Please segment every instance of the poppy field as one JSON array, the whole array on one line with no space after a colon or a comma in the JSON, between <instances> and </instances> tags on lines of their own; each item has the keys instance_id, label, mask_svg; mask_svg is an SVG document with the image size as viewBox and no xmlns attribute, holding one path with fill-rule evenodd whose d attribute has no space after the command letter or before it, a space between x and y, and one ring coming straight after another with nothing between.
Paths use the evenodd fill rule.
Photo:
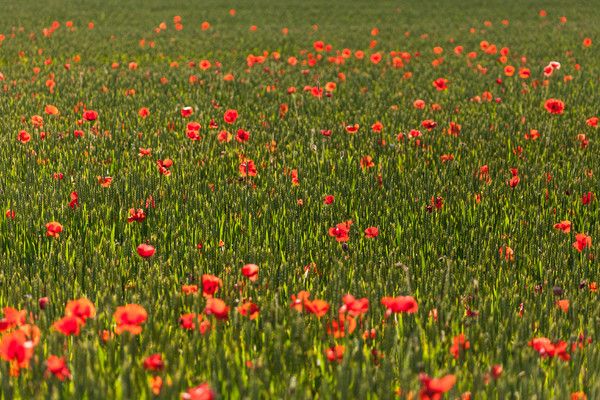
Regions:
<instances>
[{"instance_id":1,"label":"poppy field","mask_svg":"<svg viewBox=\"0 0 600 400\"><path fill-rule=\"evenodd\" d=\"M466 0L440 5L434 2L323 2L312 0L283 5L275 0L169 4L159 0L122 2L114 0L79 2L53 0L4 5L0 21L0 380L2 399L403 399L600 399L600 311L597 243L600 237L598 118L600 114L599 14L591 1L565 7L560 1L492 2L485 7Z\"/></svg>"}]
</instances>

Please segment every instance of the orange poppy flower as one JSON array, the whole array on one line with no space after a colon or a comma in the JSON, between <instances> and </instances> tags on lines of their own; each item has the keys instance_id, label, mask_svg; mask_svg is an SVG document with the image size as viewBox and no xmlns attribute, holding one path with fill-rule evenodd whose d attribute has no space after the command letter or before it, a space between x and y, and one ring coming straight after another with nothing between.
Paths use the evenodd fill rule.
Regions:
<instances>
[{"instance_id":1,"label":"orange poppy flower","mask_svg":"<svg viewBox=\"0 0 600 400\"><path fill-rule=\"evenodd\" d=\"M382 58L381 54L379 52L372 54L370 57L370 61L374 64L376 64L380 62Z\"/></svg>"},{"instance_id":2,"label":"orange poppy flower","mask_svg":"<svg viewBox=\"0 0 600 400\"><path fill-rule=\"evenodd\" d=\"M372 160L372 157L370 156L365 156L360 159L360 163L361 169L363 169L364 170L375 166L375 164Z\"/></svg>"},{"instance_id":3,"label":"orange poppy flower","mask_svg":"<svg viewBox=\"0 0 600 400\"><path fill-rule=\"evenodd\" d=\"M567 220L568 221L561 221L560 223L556 223L554 226L555 229L559 229L563 231L565 233L569 233L571 230L571 222Z\"/></svg>"},{"instance_id":4,"label":"orange poppy flower","mask_svg":"<svg viewBox=\"0 0 600 400\"><path fill-rule=\"evenodd\" d=\"M58 115L59 113L58 108L52 105L47 105L45 108L45 113L49 114L50 115Z\"/></svg>"},{"instance_id":5,"label":"orange poppy flower","mask_svg":"<svg viewBox=\"0 0 600 400\"><path fill-rule=\"evenodd\" d=\"M585 38L583 42L583 46L587 47L591 46L592 42L593 41L589 38Z\"/></svg>"},{"instance_id":6,"label":"orange poppy flower","mask_svg":"<svg viewBox=\"0 0 600 400\"><path fill-rule=\"evenodd\" d=\"M127 331L134 335L140 334L143 328L139 325L146 321L148 316L146 311L142 306L135 304L130 304L118 307L114 314L117 325L114 332L119 336L123 331Z\"/></svg>"},{"instance_id":7,"label":"orange poppy flower","mask_svg":"<svg viewBox=\"0 0 600 400\"><path fill-rule=\"evenodd\" d=\"M355 124L353 125L349 125L345 127L346 131L349 133L353 133L357 132L359 128L359 124Z\"/></svg>"},{"instance_id":8,"label":"orange poppy flower","mask_svg":"<svg viewBox=\"0 0 600 400\"><path fill-rule=\"evenodd\" d=\"M374 238L378 236L378 229L375 227L370 227L365 230L365 238Z\"/></svg>"},{"instance_id":9,"label":"orange poppy flower","mask_svg":"<svg viewBox=\"0 0 600 400\"><path fill-rule=\"evenodd\" d=\"M317 299L312 301L308 300L304 300L304 307L308 313L315 314L317 318L319 318L326 314L329 308L330 307L328 303L322 300Z\"/></svg>"},{"instance_id":10,"label":"orange poppy flower","mask_svg":"<svg viewBox=\"0 0 600 400\"><path fill-rule=\"evenodd\" d=\"M509 65L508 65L504 67L504 72L506 76L513 76L514 72L515 72L515 68L513 66Z\"/></svg>"},{"instance_id":11,"label":"orange poppy flower","mask_svg":"<svg viewBox=\"0 0 600 400\"><path fill-rule=\"evenodd\" d=\"M58 237L59 237L59 233L63 231L63 226L59 223L55 221L46 224L46 227L48 231L46 233L47 236Z\"/></svg>"},{"instance_id":12,"label":"orange poppy flower","mask_svg":"<svg viewBox=\"0 0 600 400\"><path fill-rule=\"evenodd\" d=\"M297 296L293 295L291 296L292 302L292 303L289 308L293 308L297 311L300 312L303 310L304 302L305 301L310 297L310 293L307 291L300 291Z\"/></svg>"},{"instance_id":13,"label":"orange poppy flower","mask_svg":"<svg viewBox=\"0 0 600 400\"><path fill-rule=\"evenodd\" d=\"M255 176L257 175L257 171L254 163L252 160L248 160L248 161L239 165L239 169L240 175L243 177L250 176Z\"/></svg>"},{"instance_id":14,"label":"orange poppy flower","mask_svg":"<svg viewBox=\"0 0 600 400\"><path fill-rule=\"evenodd\" d=\"M589 247L592 245L592 241L590 236L585 235L584 233L581 233L576 235L576 242L572 244L577 250L581 252L585 247Z\"/></svg>"},{"instance_id":15,"label":"orange poppy flower","mask_svg":"<svg viewBox=\"0 0 600 400\"><path fill-rule=\"evenodd\" d=\"M4 314L4 318L0 322L0 332L3 332L7 330L25 324L26 310L20 310L20 311L10 307L4 307L3 310Z\"/></svg>"},{"instance_id":16,"label":"orange poppy flower","mask_svg":"<svg viewBox=\"0 0 600 400\"><path fill-rule=\"evenodd\" d=\"M97 176L98 181L101 186L106 188L111 186L112 181L112 177L104 177Z\"/></svg>"},{"instance_id":17,"label":"orange poppy flower","mask_svg":"<svg viewBox=\"0 0 600 400\"><path fill-rule=\"evenodd\" d=\"M225 130L222 130L218 135L218 139L220 143L227 143L231 141L232 140L232 136L231 133Z\"/></svg>"},{"instance_id":18,"label":"orange poppy flower","mask_svg":"<svg viewBox=\"0 0 600 400\"><path fill-rule=\"evenodd\" d=\"M198 288L198 286L196 285L182 285L182 292L187 295L194 294L197 292Z\"/></svg>"},{"instance_id":19,"label":"orange poppy flower","mask_svg":"<svg viewBox=\"0 0 600 400\"><path fill-rule=\"evenodd\" d=\"M242 315L247 317L252 320L256 318L259 315L260 309L257 305L251 302L249 302L245 303L236 310Z\"/></svg>"}]
</instances>

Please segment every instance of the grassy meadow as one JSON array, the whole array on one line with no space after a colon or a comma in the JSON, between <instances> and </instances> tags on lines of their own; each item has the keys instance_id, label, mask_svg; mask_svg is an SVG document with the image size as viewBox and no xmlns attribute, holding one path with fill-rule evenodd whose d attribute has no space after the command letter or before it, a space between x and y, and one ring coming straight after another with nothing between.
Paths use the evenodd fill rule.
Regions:
<instances>
[{"instance_id":1,"label":"grassy meadow","mask_svg":"<svg viewBox=\"0 0 600 400\"><path fill-rule=\"evenodd\" d=\"M214 1L191 2L94 0L87 1L0 2L0 398L5 399L575 399L600 399L600 313L597 245L600 235L598 118L600 114L600 11L592 0L567 6L559 1L346 2Z\"/></svg>"}]
</instances>

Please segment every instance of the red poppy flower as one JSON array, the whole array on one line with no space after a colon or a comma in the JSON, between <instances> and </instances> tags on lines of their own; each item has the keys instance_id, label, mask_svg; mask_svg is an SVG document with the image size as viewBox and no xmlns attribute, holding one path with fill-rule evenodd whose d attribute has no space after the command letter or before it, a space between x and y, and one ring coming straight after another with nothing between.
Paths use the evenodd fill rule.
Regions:
<instances>
[{"instance_id":1,"label":"red poppy flower","mask_svg":"<svg viewBox=\"0 0 600 400\"><path fill-rule=\"evenodd\" d=\"M543 337L539 337L533 339L527 344L534 349L539 353L542 358L549 357L559 356L562 360L567 361L570 359L570 354L566 353L566 350L568 346L567 342L562 341L555 343L551 343L550 339Z\"/></svg>"},{"instance_id":2,"label":"red poppy flower","mask_svg":"<svg viewBox=\"0 0 600 400\"><path fill-rule=\"evenodd\" d=\"M400 296L395 298L393 297L385 297L381 299L381 304L387 307L386 317L393 313L415 313L418 309L418 304L415 299L411 296Z\"/></svg>"},{"instance_id":3,"label":"red poppy flower","mask_svg":"<svg viewBox=\"0 0 600 400\"><path fill-rule=\"evenodd\" d=\"M456 336L455 336L453 340L453 343L450 349L450 353L454 355L454 360L458 359L460 349L465 350L469 348L470 347L470 343L469 341L465 341L465 336L464 334L460 334Z\"/></svg>"},{"instance_id":4,"label":"red poppy flower","mask_svg":"<svg viewBox=\"0 0 600 400\"><path fill-rule=\"evenodd\" d=\"M97 176L98 181L101 186L106 188L111 186L112 182L112 177L103 177Z\"/></svg>"},{"instance_id":5,"label":"red poppy flower","mask_svg":"<svg viewBox=\"0 0 600 400\"><path fill-rule=\"evenodd\" d=\"M557 229L563 230L563 232L568 233L571 231L571 222L569 221L561 221L561 222L554 225L554 228Z\"/></svg>"},{"instance_id":6,"label":"red poppy flower","mask_svg":"<svg viewBox=\"0 0 600 400\"><path fill-rule=\"evenodd\" d=\"M65 311L65 316L73 316L77 317L81 325L85 325L87 318L93 318L96 314L96 310L94 304L89 300L84 298L80 298L80 299L69 301L66 306Z\"/></svg>"},{"instance_id":7,"label":"red poppy flower","mask_svg":"<svg viewBox=\"0 0 600 400\"><path fill-rule=\"evenodd\" d=\"M224 117L224 121L229 124L231 124L235 122L238 116L238 111L233 109L229 109L225 112Z\"/></svg>"},{"instance_id":8,"label":"red poppy flower","mask_svg":"<svg viewBox=\"0 0 600 400\"><path fill-rule=\"evenodd\" d=\"M71 316L66 316L62 318L53 324L55 330L62 333L67 336L74 335L78 335L80 332L80 328L81 320L73 315L69 315Z\"/></svg>"},{"instance_id":9,"label":"red poppy flower","mask_svg":"<svg viewBox=\"0 0 600 400\"><path fill-rule=\"evenodd\" d=\"M349 236L348 235L351 223L351 221L342 223L336 225L336 227L331 227L328 232L330 236L335 237L338 242L344 242L349 240Z\"/></svg>"},{"instance_id":10,"label":"red poppy flower","mask_svg":"<svg viewBox=\"0 0 600 400\"><path fill-rule=\"evenodd\" d=\"M259 267L257 265L253 264L247 264L242 267L242 274L250 279L250 281L255 282L258 278L258 271Z\"/></svg>"},{"instance_id":11,"label":"red poppy flower","mask_svg":"<svg viewBox=\"0 0 600 400\"><path fill-rule=\"evenodd\" d=\"M248 162L242 163L240 164L239 169L240 174L242 177L251 176L255 176L257 175L257 171L254 162L251 160L246 161Z\"/></svg>"},{"instance_id":12,"label":"red poppy flower","mask_svg":"<svg viewBox=\"0 0 600 400\"><path fill-rule=\"evenodd\" d=\"M592 117L586 120L586 124L589 126L596 127L598 125L598 121L599 121L597 117Z\"/></svg>"},{"instance_id":13,"label":"red poppy flower","mask_svg":"<svg viewBox=\"0 0 600 400\"><path fill-rule=\"evenodd\" d=\"M59 237L59 233L63 231L63 226L59 223L54 221L46 224L46 227L48 231L46 233L47 236L58 237Z\"/></svg>"},{"instance_id":14,"label":"red poppy flower","mask_svg":"<svg viewBox=\"0 0 600 400\"><path fill-rule=\"evenodd\" d=\"M365 238L374 238L378 236L378 229L375 227L370 227L365 230Z\"/></svg>"},{"instance_id":15,"label":"red poppy flower","mask_svg":"<svg viewBox=\"0 0 600 400\"><path fill-rule=\"evenodd\" d=\"M436 127L437 127L437 123L435 121L429 120L426 120L422 121L422 126L429 130L430 131Z\"/></svg>"},{"instance_id":16,"label":"red poppy flower","mask_svg":"<svg viewBox=\"0 0 600 400\"><path fill-rule=\"evenodd\" d=\"M85 121L93 121L97 120L98 114L98 112L92 110L88 110L84 112L82 116Z\"/></svg>"},{"instance_id":17,"label":"red poppy flower","mask_svg":"<svg viewBox=\"0 0 600 400\"><path fill-rule=\"evenodd\" d=\"M572 244L577 250L581 252L585 247L589 247L592 245L592 241L590 236L587 236L583 233L581 233L576 235L576 242Z\"/></svg>"},{"instance_id":18,"label":"red poppy flower","mask_svg":"<svg viewBox=\"0 0 600 400\"><path fill-rule=\"evenodd\" d=\"M182 394L181 397L182 400L214 400L216 397L215 393L211 390L207 383L203 383L196 387L188 389L187 392Z\"/></svg>"},{"instance_id":19,"label":"red poppy flower","mask_svg":"<svg viewBox=\"0 0 600 400\"><path fill-rule=\"evenodd\" d=\"M27 132L23 130L22 129L19 133L18 140L22 142L22 143L26 143L31 140L31 135Z\"/></svg>"},{"instance_id":20,"label":"red poppy flower","mask_svg":"<svg viewBox=\"0 0 600 400\"><path fill-rule=\"evenodd\" d=\"M187 295L194 294L197 292L198 288L198 286L196 285L182 285L182 292Z\"/></svg>"},{"instance_id":21,"label":"red poppy flower","mask_svg":"<svg viewBox=\"0 0 600 400\"><path fill-rule=\"evenodd\" d=\"M552 114L562 114L564 109L564 104L561 100L551 98L546 101L544 106L546 110Z\"/></svg>"},{"instance_id":22,"label":"red poppy flower","mask_svg":"<svg viewBox=\"0 0 600 400\"><path fill-rule=\"evenodd\" d=\"M317 318L319 318L326 314L329 308L330 307L328 303L322 300L317 299L312 301L308 300L304 300L304 305L305 309L308 313L315 314Z\"/></svg>"},{"instance_id":23,"label":"red poppy flower","mask_svg":"<svg viewBox=\"0 0 600 400\"><path fill-rule=\"evenodd\" d=\"M152 157L151 150L152 152L152 148L141 148L141 147L139 148L140 154L139 152L138 156L143 157L144 155L148 155L148 156Z\"/></svg>"},{"instance_id":24,"label":"red poppy flower","mask_svg":"<svg viewBox=\"0 0 600 400\"><path fill-rule=\"evenodd\" d=\"M222 130L218 135L218 139L220 143L227 143L231 141L232 140L232 136L231 133L225 130Z\"/></svg>"},{"instance_id":25,"label":"red poppy flower","mask_svg":"<svg viewBox=\"0 0 600 400\"><path fill-rule=\"evenodd\" d=\"M378 121L371 126L371 127L374 132L381 132L381 131L383 128L383 124L380 122Z\"/></svg>"},{"instance_id":26,"label":"red poppy flower","mask_svg":"<svg viewBox=\"0 0 600 400\"><path fill-rule=\"evenodd\" d=\"M568 299L565 299L557 301L556 305L560 308L565 312L567 312L569 307L569 303L570 303Z\"/></svg>"},{"instance_id":27,"label":"red poppy flower","mask_svg":"<svg viewBox=\"0 0 600 400\"><path fill-rule=\"evenodd\" d=\"M309 296L310 298L310 293L307 291L300 291L297 296L295 295L291 295L292 303L289 308L293 308L300 313L303 309L304 305L304 301L308 300Z\"/></svg>"},{"instance_id":28,"label":"red poppy flower","mask_svg":"<svg viewBox=\"0 0 600 400\"><path fill-rule=\"evenodd\" d=\"M439 78L431 83L433 84L433 85L438 91L445 90L449 87L447 86L448 80L443 78Z\"/></svg>"},{"instance_id":29,"label":"red poppy flower","mask_svg":"<svg viewBox=\"0 0 600 400\"><path fill-rule=\"evenodd\" d=\"M123 331L127 331L134 335L138 335L142 330L142 326L139 325L146 321L148 316L146 311L142 306L135 304L130 304L118 307L114 314L117 325L114 332L119 336Z\"/></svg>"},{"instance_id":30,"label":"red poppy flower","mask_svg":"<svg viewBox=\"0 0 600 400\"><path fill-rule=\"evenodd\" d=\"M14 219L16 216L16 214L14 210L10 210L10 209L6 211L5 215L9 218Z\"/></svg>"},{"instance_id":31,"label":"red poppy flower","mask_svg":"<svg viewBox=\"0 0 600 400\"><path fill-rule=\"evenodd\" d=\"M349 125L345 127L348 133L353 133L357 132L359 128L359 124L355 124L353 125Z\"/></svg>"},{"instance_id":32,"label":"red poppy flower","mask_svg":"<svg viewBox=\"0 0 600 400\"><path fill-rule=\"evenodd\" d=\"M327 204L332 204L334 202L335 198L333 195L328 195L330 196L326 196L324 201L326 205Z\"/></svg>"},{"instance_id":33,"label":"red poppy flower","mask_svg":"<svg viewBox=\"0 0 600 400\"><path fill-rule=\"evenodd\" d=\"M341 363L343 358L343 355L345 351L345 347L341 345L336 345L335 347L327 349L326 354L327 357L329 361L336 361L336 360Z\"/></svg>"},{"instance_id":34,"label":"red poppy flower","mask_svg":"<svg viewBox=\"0 0 600 400\"><path fill-rule=\"evenodd\" d=\"M509 180L508 179L507 183L511 188L515 188L518 184L520 182L520 178L518 176L514 176Z\"/></svg>"},{"instance_id":35,"label":"red poppy flower","mask_svg":"<svg viewBox=\"0 0 600 400\"><path fill-rule=\"evenodd\" d=\"M147 258L152 256L155 252L155 248L152 246L145 244L140 244L136 249L138 254L142 257Z\"/></svg>"},{"instance_id":36,"label":"red poppy flower","mask_svg":"<svg viewBox=\"0 0 600 400\"><path fill-rule=\"evenodd\" d=\"M347 294L343 298L344 305L339 309L339 313L343 313L348 312L349 315L354 316L358 316L367 312L369 306L369 302L367 298L355 299L353 295Z\"/></svg>"},{"instance_id":37,"label":"red poppy flower","mask_svg":"<svg viewBox=\"0 0 600 400\"><path fill-rule=\"evenodd\" d=\"M140 117L145 118L150 115L148 108L144 107L143 107L139 110L138 114Z\"/></svg>"},{"instance_id":38,"label":"red poppy flower","mask_svg":"<svg viewBox=\"0 0 600 400\"><path fill-rule=\"evenodd\" d=\"M434 379L423 373L419 374L419 380L422 386L419 395L419 400L437 400L441 399L443 393L447 392L451 389L454 384L456 380L455 376L450 374L443 377L439 379Z\"/></svg>"},{"instance_id":39,"label":"red poppy flower","mask_svg":"<svg viewBox=\"0 0 600 400\"><path fill-rule=\"evenodd\" d=\"M336 338L344 337L346 333L351 334L355 329L357 324L355 319L345 315L346 314L339 314L338 318L333 320L331 324L327 323L326 327L328 334L332 335Z\"/></svg>"},{"instance_id":40,"label":"red poppy flower","mask_svg":"<svg viewBox=\"0 0 600 400\"><path fill-rule=\"evenodd\" d=\"M242 130L244 129L239 129L237 132L235 139L239 142L242 143L249 140L249 132Z\"/></svg>"},{"instance_id":41,"label":"red poppy flower","mask_svg":"<svg viewBox=\"0 0 600 400\"><path fill-rule=\"evenodd\" d=\"M367 169L375 166L375 164L372 160L372 157L370 156L364 156L364 157L360 159L361 170L362 169Z\"/></svg>"},{"instance_id":42,"label":"red poppy flower","mask_svg":"<svg viewBox=\"0 0 600 400\"><path fill-rule=\"evenodd\" d=\"M165 366L165 365L162 359L162 355L157 353L150 356L146 357L143 363L143 366L145 370L156 371L160 371L164 370Z\"/></svg>"},{"instance_id":43,"label":"red poppy flower","mask_svg":"<svg viewBox=\"0 0 600 400\"><path fill-rule=\"evenodd\" d=\"M251 302L249 302L245 303L236 310L242 315L247 317L252 320L256 318L259 315L260 309L257 305Z\"/></svg>"},{"instance_id":44,"label":"red poppy flower","mask_svg":"<svg viewBox=\"0 0 600 400\"><path fill-rule=\"evenodd\" d=\"M10 307L4 307L3 310L4 314L4 318L0 322L0 332L3 332L7 330L25 324L26 310L20 310L20 311Z\"/></svg>"},{"instance_id":45,"label":"red poppy flower","mask_svg":"<svg viewBox=\"0 0 600 400\"><path fill-rule=\"evenodd\" d=\"M60 380L63 381L72 377L70 371L66 365L66 358L64 357L59 358L59 357L53 355L49 355L47 362L47 370L45 375L48 376L51 374L55 376Z\"/></svg>"},{"instance_id":46,"label":"red poppy flower","mask_svg":"<svg viewBox=\"0 0 600 400\"><path fill-rule=\"evenodd\" d=\"M189 107L183 107L181 110L181 116L185 118L190 116L193 112L194 111L193 108L188 106Z\"/></svg>"},{"instance_id":47,"label":"red poppy flower","mask_svg":"<svg viewBox=\"0 0 600 400\"><path fill-rule=\"evenodd\" d=\"M206 297L212 297L214 293L218 291L218 290L223 284L222 280L216 276L207 274L202 274L203 296Z\"/></svg>"},{"instance_id":48,"label":"red poppy flower","mask_svg":"<svg viewBox=\"0 0 600 400\"><path fill-rule=\"evenodd\" d=\"M130 223L134 221L142 222L146 219L146 215L143 210L141 208L137 210L137 211L133 208L129 210L130 217L127 217L127 222Z\"/></svg>"},{"instance_id":49,"label":"red poppy flower","mask_svg":"<svg viewBox=\"0 0 600 400\"><path fill-rule=\"evenodd\" d=\"M33 343L28 339L23 331L19 330L12 331L14 332L3 335L0 342L0 355L5 361L9 361L11 363L10 374L12 376L19 376L19 368L27 368L29 364L29 360L33 356L34 348Z\"/></svg>"},{"instance_id":50,"label":"red poppy flower","mask_svg":"<svg viewBox=\"0 0 600 400\"><path fill-rule=\"evenodd\" d=\"M213 314L217 319L222 320L228 320L228 312L230 308L226 306L225 302L223 300L212 298L208 298L206 306L204 310L204 314L208 316Z\"/></svg>"}]
</instances>

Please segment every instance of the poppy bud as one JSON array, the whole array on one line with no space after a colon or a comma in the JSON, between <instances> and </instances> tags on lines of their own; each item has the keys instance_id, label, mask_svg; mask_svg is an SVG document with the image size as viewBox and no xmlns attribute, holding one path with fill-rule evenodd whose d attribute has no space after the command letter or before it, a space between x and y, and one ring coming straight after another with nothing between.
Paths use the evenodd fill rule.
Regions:
<instances>
[{"instance_id":1,"label":"poppy bud","mask_svg":"<svg viewBox=\"0 0 600 400\"><path fill-rule=\"evenodd\" d=\"M348 247L347 243L343 242L345 243L342 243L342 250L347 253L348 251L349 253L349 245Z\"/></svg>"},{"instance_id":2,"label":"poppy bud","mask_svg":"<svg viewBox=\"0 0 600 400\"><path fill-rule=\"evenodd\" d=\"M563 291L561 287L557 286L554 286L552 290L555 297L556 296L561 296L563 295Z\"/></svg>"},{"instance_id":3,"label":"poppy bud","mask_svg":"<svg viewBox=\"0 0 600 400\"><path fill-rule=\"evenodd\" d=\"M49 298L47 297L43 297L39 299L39 306L41 310L44 310L46 306L49 302Z\"/></svg>"}]
</instances>

